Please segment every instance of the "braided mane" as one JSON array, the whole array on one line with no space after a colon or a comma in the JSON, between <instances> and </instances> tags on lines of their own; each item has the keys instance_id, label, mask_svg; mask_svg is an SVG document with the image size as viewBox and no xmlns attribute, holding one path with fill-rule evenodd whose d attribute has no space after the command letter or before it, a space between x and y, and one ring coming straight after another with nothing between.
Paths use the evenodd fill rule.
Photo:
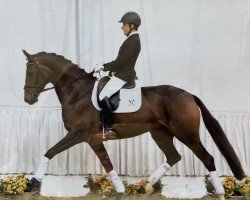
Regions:
<instances>
[{"instance_id":1,"label":"braided mane","mask_svg":"<svg viewBox=\"0 0 250 200\"><path fill-rule=\"evenodd\" d=\"M72 61L67 59L63 56L62 55L58 55L55 53L40 52L34 55L37 56L50 56L57 59L57 61L68 63L72 63Z\"/></svg>"}]
</instances>

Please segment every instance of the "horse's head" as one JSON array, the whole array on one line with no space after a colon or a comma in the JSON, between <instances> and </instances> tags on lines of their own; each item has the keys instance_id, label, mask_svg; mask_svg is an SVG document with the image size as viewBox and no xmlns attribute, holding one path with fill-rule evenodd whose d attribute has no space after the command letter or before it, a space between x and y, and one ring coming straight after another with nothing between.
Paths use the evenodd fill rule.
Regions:
<instances>
[{"instance_id":1,"label":"horse's head","mask_svg":"<svg viewBox=\"0 0 250 200\"><path fill-rule=\"evenodd\" d=\"M48 67L39 62L39 58L34 55L31 55L24 50L23 51L23 52L26 57L28 61L26 65L27 66L24 90L24 101L31 105L37 102L38 101L38 97L40 93L44 91L45 86L50 82L50 72Z\"/></svg>"}]
</instances>

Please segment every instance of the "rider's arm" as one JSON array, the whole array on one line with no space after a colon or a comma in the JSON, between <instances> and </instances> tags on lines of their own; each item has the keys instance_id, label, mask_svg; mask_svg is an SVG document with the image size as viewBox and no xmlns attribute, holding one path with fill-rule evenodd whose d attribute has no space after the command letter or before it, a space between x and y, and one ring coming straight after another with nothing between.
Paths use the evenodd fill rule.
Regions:
<instances>
[{"instance_id":1,"label":"rider's arm","mask_svg":"<svg viewBox=\"0 0 250 200\"><path fill-rule=\"evenodd\" d=\"M116 71L120 68L123 68L130 59L139 54L140 50L140 41L136 39L134 39L129 41L123 45L122 45L120 49L117 57L114 61L107 63L104 64L104 71Z\"/></svg>"}]
</instances>

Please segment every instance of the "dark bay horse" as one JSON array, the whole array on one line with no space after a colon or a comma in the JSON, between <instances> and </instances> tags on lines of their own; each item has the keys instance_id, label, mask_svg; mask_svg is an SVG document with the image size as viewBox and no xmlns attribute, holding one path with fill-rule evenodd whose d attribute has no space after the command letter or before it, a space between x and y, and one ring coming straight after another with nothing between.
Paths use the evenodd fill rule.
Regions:
<instances>
[{"instance_id":1,"label":"dark bay horse","mask_svg":"<svg viewBox=\"0 0 250 200\"><path fill-rule=\"evenodd\" d=\"M209 172L216 171L213 157L207 151L202 144L199 136L200 114L199 109L200 109L205 125L217 146L227 161L233 173L237 179L243 179L245 175L238 158L217 120L211 114L199 98L183 90L173 86L161 85L162 86L142 87L142 107L136 112L132 113L114 114L114 128L116 133L116 137L107 137L106 140L115 139L122 139L137 136L146 132L150 132L153 139L165 155L167 159L167 163L170 167L177 163L181 158L173 143L173 138L175 137L193 151L193 152L203 163ZM25 86L25 101L29 104L33 104L38 101L38 97L48 83L52 83L62 107L62 116L65 128L69 133L55 145L46 152L45 157L49 160L59 153L79 143L84 142L88 143L100 160L107 173L112 171L113 167L103 143L101 135L102 131L100 124L100 112L96 110L91 101L91 96L94 84L96 80L92 73L87 73L75 64L61 56L51 53L42 52L32 55L23 50L28 61L27 64Z\"/></svg>"}]
</instances>

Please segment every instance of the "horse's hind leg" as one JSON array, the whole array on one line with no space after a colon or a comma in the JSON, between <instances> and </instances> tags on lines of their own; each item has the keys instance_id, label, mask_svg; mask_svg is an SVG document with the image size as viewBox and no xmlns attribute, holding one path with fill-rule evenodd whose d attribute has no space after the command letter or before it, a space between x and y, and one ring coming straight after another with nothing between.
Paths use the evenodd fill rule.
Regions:
<instances>
[{"instance_id":1,"label":"horse's hind leg","mask_svg":"<svg viewBox=\"0 0 250 200\"><path fill-rule=\"evenodd\" d=\"M203 163L207 169L208 169L211 180L212 183L215 189L215 192L219 195L220 199L224 199L224 196L225 192L221 182L218 175L216 171L216 168L214 163L214 159L207 151L202 144L200 140L201 139L195 139L192 141L187 142L189 143L185 143L193 152Z\"/></svg>"},{"instance_id":2,"label":"horse's hind leg","mask_svg":"<svg viewBox=\"0 0 250 200\"><path fill-rule=\"evenodd\" d=\"M161 150L162 150L165 156L166 156L167 162L171 167L179 161L181 160L181 156L176 149L173 143L173 137L169 132L167 128L163 127L162 128L155 130L154 130L150 132L153 139Z\"/></svg>"},{"instance_id":3,"label":"horse's hind leg","mask_svg":"<svg viewBox=\"0 0 250 200\"><path fill-rule=\"evenodd\" d=\"M168 129L164 127L162 127L159 129L150 131L151 135L153 139L161 150L162 150L167 159L166 163L162 164L148 179L149 183L147 184L146 191L148 194L153 192L153 187L152 187L168 170L181 159L181 156L176 149L173 143L173 136L170 134L169 133Z\"/></svg>"},{"instance_id":4,"label":"horse's hind leg","mask_svg":"<svg viewBox=\"0 0 250 200\"><path fill-rule=\"evenodd\" d=\"M180 141L190 148L193 152L203 163L208 170L210 174L211 180L217 194L225 194L224 189L219 179L215 166L213 157L208 153L202 144L200 140L199 133L200 119L200 115L199 108L196 103L193 96L187 93L180 96L174 100L172 107L174 108L178 108L178 110L174 109L173 110L169 109L169 113L168 114L172 116L172 121L167 124L169 128L171 133Z\"/></svg>"},{"instance_id":5,"label":"horse's hind leg","mask_svg":"<svg viewBox=\"0 0 250 200\"><path fill-rule=\"evenodd\" d=\"M117 193L116 200L122 199L121 198L122 194L125 192L125 188L121 180L117 174L115 170L113 170L113 166L111 162L107 152L103 143L101 143L93 146L90 144L91 147L94 151L100 160L104 168L108 174L110 178L115 186L116 191Z\"/></svg>"}]
</instances>

